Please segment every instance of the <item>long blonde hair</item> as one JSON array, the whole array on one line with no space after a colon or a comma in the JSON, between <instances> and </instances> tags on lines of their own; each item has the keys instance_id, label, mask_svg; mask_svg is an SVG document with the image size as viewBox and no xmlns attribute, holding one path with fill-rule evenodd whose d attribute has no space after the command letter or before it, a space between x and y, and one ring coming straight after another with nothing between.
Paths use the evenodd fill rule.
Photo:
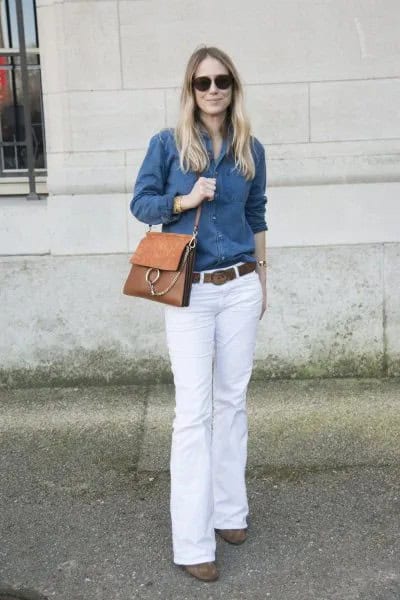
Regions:
<instances>
[{"instance_id":1,"label":"long blonde hair","mask_svg":"<svg viewBox=\"0 0 400 600\"><path fill-rule=\"evenodd\" d=\"M225 131L231 131L231 144L230 149L233 153L236 168L248 179L252 179L255 174L255 166L251 150L251 142L250 123L244 108L243 88L237 71L230 57L223 51L215 47L203 46L195 51L189 59L186 69L181 93L179 118L175 131L175 139L179 153L181 169L186 172L189 170L201 172L209 166L209 158L200 134L198 114L192 83L194 75L200 63L208 56L218 60L226 67L233 79L232 99L227 111Z\"/></svg>"}]
</instances>

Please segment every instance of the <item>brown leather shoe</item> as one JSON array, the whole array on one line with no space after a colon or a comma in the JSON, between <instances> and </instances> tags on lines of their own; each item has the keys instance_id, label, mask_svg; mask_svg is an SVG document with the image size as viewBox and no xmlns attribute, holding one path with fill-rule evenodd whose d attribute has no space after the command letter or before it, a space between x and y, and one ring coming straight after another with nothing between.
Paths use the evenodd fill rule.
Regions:
<instances>
[{"instance_id":1,"label":"brown leather shoe","mask_svg":"<svg viewBox=\"0 0 400 600\"><path fill-rule=\"evenodd\" d=\"M231 544L238 545L242 543L246 540L247 536L247 529L215 529L216 532L226 541Z\"/></svg>"},{"instance_id":2,"label":"brown leather shoe","mask_svg":"<svg viewBox=\"0 0 400 600\"><path fill-rule=\"evenodd\" d=\"M203 581L209 581L209 582L217 580L219 576L219 574L216 567L215 562L206 562L204 563L195 564L189 565L182 565L183 569L191 575L196 578Z\"/></svg>"}]
</instances>

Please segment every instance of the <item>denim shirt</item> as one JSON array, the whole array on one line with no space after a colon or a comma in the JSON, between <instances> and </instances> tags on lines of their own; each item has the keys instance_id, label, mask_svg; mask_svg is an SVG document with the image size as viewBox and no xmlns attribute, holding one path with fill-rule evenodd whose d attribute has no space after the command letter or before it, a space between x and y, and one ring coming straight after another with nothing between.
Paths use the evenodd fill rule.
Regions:
<instances>
[{"instance_id":1,"label":"denim shirt","mask_svg":"<svg viewBox=\"0 0 400 600\"><path fill-rule=\"evenodd\" d=\"M218 268L224 268L241 261L246 262L257 261L254 255L255 247L254 234L268 229L265 220L266 165L264 148L256 138L252 137L251 147L256 169L255 177L248 181L235 167L232 153L227 152L228 140L224 139L219 157L214 160L211 137L202 130L203 141L209 156L210 166L200 175L216 178L216 190L213 201L203 201L200 219L195 263L194 267L196 271ZM173 214L173 204L175 196L189 194L198 178L197 174L191 171L183 172L179 165L179 154L175 143L173 130L166 129L153 136L136 180L133 197L130 203L130 210L137 219L150 225L162 223L162 230L166 232L183 233L191 234L193 230L196 208L177 214Z\"/></svg>"}]
</instances>

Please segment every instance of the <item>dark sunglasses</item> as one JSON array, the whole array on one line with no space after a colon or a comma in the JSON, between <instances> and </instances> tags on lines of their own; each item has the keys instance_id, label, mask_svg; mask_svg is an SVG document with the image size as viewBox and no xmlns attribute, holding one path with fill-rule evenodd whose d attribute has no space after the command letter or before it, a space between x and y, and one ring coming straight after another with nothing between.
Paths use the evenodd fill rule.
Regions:
<instances>
[{"instance_id":1,"label":"dark sunglasses","mask_svg":"<svg viewBox=\"0 0 400 600\"><path fill-rule=\"evenodd\" d=\"M193 79L193 87L197 90L203 92L207 91L211 86L213 80L217 88L221 90L225 90L232 86L233 80L232 76L228 74L229 75L218 75L213 79L207 76L203 76L197 77Z\"/></svg>"}]
</instances>

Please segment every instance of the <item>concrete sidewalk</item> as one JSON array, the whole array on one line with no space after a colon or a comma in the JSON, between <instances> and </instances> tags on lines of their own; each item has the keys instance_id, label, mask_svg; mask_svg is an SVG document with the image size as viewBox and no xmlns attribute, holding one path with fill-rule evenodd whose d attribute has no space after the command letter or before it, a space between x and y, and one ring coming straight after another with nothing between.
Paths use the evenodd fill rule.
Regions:
<instances>
[{"instance_id":1,"label":"concrete sidewalk","mask_svg":"<svg viewBox=\"0 0 400 600\"><path fill-rule=\"evenodd\" d=\"M172 563L169 511L169 449L173 408L172 386L47 389L2 391L0 431L1 506L0 586L26 587L58 600L204 599L345 600L400 600L400 383L399 379L375 380L274 381L249 387L249 432L248 489L251 514L248 542L237 548L218 540L217 552L220 580L210 585L195 581Z\"/></svg>"}]
</instances>

